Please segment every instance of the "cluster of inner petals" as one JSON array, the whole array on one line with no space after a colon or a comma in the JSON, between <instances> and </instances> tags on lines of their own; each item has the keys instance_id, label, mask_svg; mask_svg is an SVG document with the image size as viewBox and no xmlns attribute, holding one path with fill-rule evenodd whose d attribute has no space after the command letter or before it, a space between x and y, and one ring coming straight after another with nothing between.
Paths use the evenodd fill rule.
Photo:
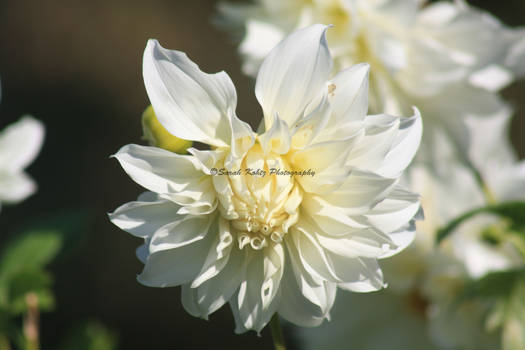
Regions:
<instances>
[{"instance_id":1,"label":"cluster of inner petals","mask_svg":"<svg viewBox=\"0 0 525 350\"><path fill-rule=\"evenodd\" d=\"M236 165L223 165L224 175L218 175L213 178L215 188L220 202L219 209L222 217L228 220L230 224L230 231L237 240L240 249L249 246L257 251L273 244L280 244L292 225L297 222L299 214L298 210L302 199L302 191L299 185L292 176L272 173L272 169L282 171L291 170L285 157L273 153L265 154L257 142Z\"/></svg>"}]
</instances>

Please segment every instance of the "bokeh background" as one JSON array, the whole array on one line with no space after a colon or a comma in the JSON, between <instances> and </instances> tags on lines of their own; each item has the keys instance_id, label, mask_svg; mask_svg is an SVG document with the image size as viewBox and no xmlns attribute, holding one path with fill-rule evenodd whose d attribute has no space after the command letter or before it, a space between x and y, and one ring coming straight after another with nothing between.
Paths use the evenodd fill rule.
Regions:
<instances>
[{"instance_id":1,"label":"bokeh background","mask_svg":"<svg viewBox=\"0 0 525 350\"><path fill-rule=\"evenodd\" d=\"M135 279L143 265L135 258L135 249L141 241L118 229L108 221L106 213L135 198L142 190L121 169L117 161L108 157L127 143L142 143L140 117L143 110L149 104L143 84L141 71L142 53L148 38L157 38L165 47L184 51L207 72L226 71L235 83L239 97L237 115L255 127L262 116L253 92L254 81L242 75L235 41L232 36L216 28L212 23L217 0L90 0L1 0L0 5L0 74L2 90L0 109L0 128L16 120L23 114L31 114L45 123L47 132L44 147L29 171L39 184L38 193L19 205L2 209L0 217L0 247L21 227L36 219L73 209L87 210L91 218L79 243L72 254L59 258L50 268L55 275L56 311L41 316L42 349L53 348L70 326L78 320L99 320L118 335L120 349L272 349L271 339L266 329L259 338L256 334L233 335L234 324L229 307L224 307L212 316L209 322L189 316L182 308L179 288L157 289L140 286ZM525 0L470 0L471 4L489 10L510 26L525 25ZM517 109L512 128L512 138L521 156L525 155L525 82L510 86L504 93Z\"/></svg>"}]
</instances>

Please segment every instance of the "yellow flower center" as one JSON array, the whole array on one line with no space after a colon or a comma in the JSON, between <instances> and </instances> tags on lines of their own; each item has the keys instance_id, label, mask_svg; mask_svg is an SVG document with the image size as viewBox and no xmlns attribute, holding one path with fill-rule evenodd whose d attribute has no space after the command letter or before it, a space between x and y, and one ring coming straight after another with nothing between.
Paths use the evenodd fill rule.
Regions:
<instances>
[{"instance_id":1,"label":"yellow flower center","mask_svg":"<svg viewBox=\"0 0 525 350\"><path fill-rule=\"evenodd\" d=\"M240 249L249 246L256 250L275 244L281 243L289 228L298 221L298 208L302 199L302 191L299 185L289 173L291 169L285 156L270 152L265 155L259 143L255 144L237 164L231 164L226 161L220 163L221 167L213 178L214 185L220 202L219 209L223 218L229 220L231 233L237 238Z\"/></svg>"}]
</instances>

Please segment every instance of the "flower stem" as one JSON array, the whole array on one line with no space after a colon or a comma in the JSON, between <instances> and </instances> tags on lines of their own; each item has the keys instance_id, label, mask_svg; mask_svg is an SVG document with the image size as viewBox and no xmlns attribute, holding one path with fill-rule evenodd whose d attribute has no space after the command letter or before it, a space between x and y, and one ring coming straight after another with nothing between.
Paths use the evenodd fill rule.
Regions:
<instances>
[{"instance_id":1,"label":"flower stem","mask_svg":"<svg viewBox=\"0 0 525 350\"><path fill-rule=\"evenodd\" d=\"M286 350L283 334L278 315L275 313L272 317L270 321L270 324L271 332L274 343L275 350Z\"/></svg>"},{"instance_id":2,"label":"flower stem","mask_svg":"<svg viewBox=\"0 0 525 350\"><path fill-rule=\"evenodd\" d=\"M37 296L33 293L28 293L26 296L26 302L28 310L24 318L23 330L26 341L27 350L40 350L39 341L39 313L38 300Z\"/></svg>"}]
</instances>

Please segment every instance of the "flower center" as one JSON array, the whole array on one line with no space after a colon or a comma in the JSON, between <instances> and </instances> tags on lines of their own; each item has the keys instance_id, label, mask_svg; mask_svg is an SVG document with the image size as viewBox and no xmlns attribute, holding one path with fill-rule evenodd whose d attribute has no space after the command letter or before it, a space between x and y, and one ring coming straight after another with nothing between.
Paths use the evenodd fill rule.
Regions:
<instances>
[{"instance_id":1,"label":"flower center","mask_svg":"<svg viewBox=\"0 0 525 350\"><path fill-rule=\"evenodd\" d=\"M234 164L223 164L224 175L216 175L213 179L220 203L219 208L221 215L230 222L230 230L237 239L240 249L249 246L257 251L273 244L280 244L291 226L298 221L298 208L302 199L302 190L293 177L287 174L291 170L285 157L273 153L265 154L257 142L243 158Z\"/></svg>"}]
</instances>

